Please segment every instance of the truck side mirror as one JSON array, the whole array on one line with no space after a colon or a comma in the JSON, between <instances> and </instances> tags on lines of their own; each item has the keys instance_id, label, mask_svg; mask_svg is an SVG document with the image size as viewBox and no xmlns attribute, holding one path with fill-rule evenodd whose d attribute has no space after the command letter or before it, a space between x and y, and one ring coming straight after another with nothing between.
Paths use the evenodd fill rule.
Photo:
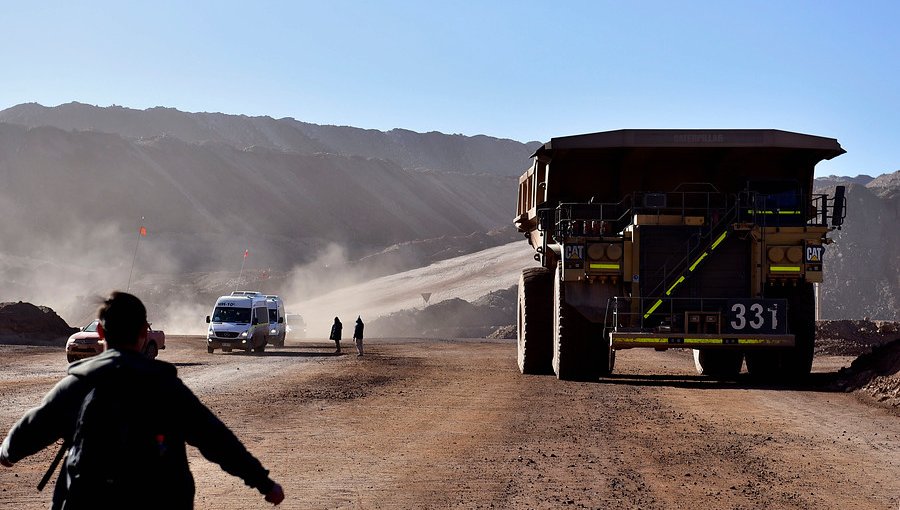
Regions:
<instances>
[{"instance_id":1,"label":"truck side mirror","mask_svg":"<svg viewBox=\"0 0 900 510\"><path fill-rule=\"evenodd\" d=\"M258 325L260 322L258 318L254 318L253 317L251 325Z\"/></svg>"},{"instance_id":2,"label":"truck side mirror","mask_svg":"<svg viewBox=\"0 0 900 510\"><path fill-rule=\"evenodd\" d=\"M845 186L836 186L834 199L832 207L832 215L831 222L832 226L838 227L842 226L845 215L846 209Z\"/></svg>"},{"instance_id":3,"label":"truck side mirror","mask_svg":"<svg viewBox=\"0 0 900 510\"><path fill-rule=\"evenodd\" d=\"M284 319L283 317L279 317L278 319L278 323L280 324L284 323Z\"/></svg>"},{"instance_id":4,"label":"truck side mirror","mask_svg":"<svg viewBox=\"0 0 900 510\"><path fill-rule=\"evenodd\" d=\"M210 323L210 316L206 316L206 323Z\"/></svg>"}]
</instances>

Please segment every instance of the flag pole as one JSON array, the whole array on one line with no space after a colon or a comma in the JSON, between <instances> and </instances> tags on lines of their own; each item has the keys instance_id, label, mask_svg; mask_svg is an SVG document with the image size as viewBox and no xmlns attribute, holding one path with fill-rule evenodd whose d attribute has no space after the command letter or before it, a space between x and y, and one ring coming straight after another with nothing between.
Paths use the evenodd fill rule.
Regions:
<instances>
[{"instance_id":1,"label":"flag pole","mask_svg":"<svg viewBox=\"0 0 900 510\"><path fill-rule=\"evenodd\" d=\"M130 289L130 284L132 280L134 266L139 245L141 238L146 235L146 231L143 225L144 220L144 216L142 216L135 248L130 272L128 282L126 289L127 293Z\"/></svg>"},{"instance_id":2,"label":"flag pole","mask_svg":"<svg viewBox=\"0 0 900 510\"><path fill-rule=\"evenodd\" d=\"M237 288L240 284L244 267L244 265L249 253L249 248L246 248L243 256L242 261L241 267L238 280L237 281L235 290L239 290Z\"/></svg>"}]
</instances>

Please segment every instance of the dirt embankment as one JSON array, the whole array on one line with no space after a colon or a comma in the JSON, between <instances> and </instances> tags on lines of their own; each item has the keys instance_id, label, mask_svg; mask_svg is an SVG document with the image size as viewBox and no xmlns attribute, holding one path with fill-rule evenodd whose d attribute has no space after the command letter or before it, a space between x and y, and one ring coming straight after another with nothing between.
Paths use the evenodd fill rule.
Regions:
<instances>
[{"instance_id":1,"label":"dirt embankment","mask_svg":"<svg viewBox=\"0 0 900 510\"><path fill-rule=\"evenodd\" d=\"M816 353L821 354L854 356L862 354L874 348L900 338L900 322L888 321L873 321L866 319L862 320L838 320L816 321Z\"/></svg>"},{"instance_id":2,"label":"dirt embankment","mask_svg":"<svg viewBox=\"0 0 900 510\"><path fill-rule=\"evenodd\" d=\"M495 334L500 329L508 330L516 315L517 287L511 287L506 289L491 292L471 302L457 298L447 299L421 309L409 309L396 312L373 321L367 327L367 335L374 337L419 337L438 338L442 337L481 338L489 337L498 338Z\"/></svg>"},{"instance_id":3,"label":"dirt embankment","mask_svg":"<svg viewBox=\"0 0 900 510\"><path fill-rule=\"evenodd\" d=\"M873 400L878 403L892 407L900 408L900 338L886 344L875 347L869 352L858 357L849 368L842 368L834 385L836 389L847 391L856 391L865 397Z\"/></svg>"},{"instance_id":4,"label":"dirt embankment","mask_svg":"<svg viewBox=\"0 0 900 510\"><path fill-rule=\"evenodd\" d=\"M79 329L72 328L51 309L44 306L36 306L30 303L20 302L15 303L7 302L0 304L0 343L13 344L63 345L67 337Z\"/></svg>"},{"instance_id":5,"label":"dirt embankment","mask_svg":"<svg viewBox=\"0 0 900 510\"><path fill-rule=\"evenodd\" d=\"M897 408L900 407L900 323L888 321L852 320L839 320L837 321L818 321L817 326L817 355L858 356L849 367L842 369L837 375L832 385L834 389L850 392L854 391L863 397L879 404Z\"/></svg>"}]
</instances>

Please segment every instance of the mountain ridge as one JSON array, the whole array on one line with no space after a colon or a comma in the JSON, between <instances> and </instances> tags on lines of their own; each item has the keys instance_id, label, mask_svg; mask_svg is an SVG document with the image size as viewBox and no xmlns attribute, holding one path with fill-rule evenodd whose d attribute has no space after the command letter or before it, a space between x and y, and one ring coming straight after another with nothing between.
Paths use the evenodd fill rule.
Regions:
<instances>
[{"instance_id":1,"label":"mountain ridge","mask_svg":"<svg viewBox=\"0 0 900 510\"><path fill-rule=\"evenodd\" d=\"M143 110L115 106L101 107L75 102L52 107L43 106L37 103L27 103L0 110L0 122L23 125L28 127L53 126L69 131L99 131L136 139L170 135L191 143L219 141L241 148L257 145L279 150L306 153L323 152L350 156L357 155L391 160L406 169L428 169L460 173L487 173L517 177L528 165L530 156L541 143L536 141L525 143L482 135L469 136L444 134L437 132L420 133L400 128L384 131L346 126L320 125L298 121L290 117L277 119L267 116L252 116L202 112L193 113L165 107L156 107Z\"/></svg>"},{"instance_id":2,"label":"mountain ridge","mask_svg":"<svg viewBox=\"0 0 900 510\"><path fill-rule=\"evenodd\" d=\"M28 128L0 122L0 169L5 180L0 196L5 198L4 216L51 235L63 233L56 226L70 222L95 224L121 216L132 218L147 217L156 231L191 233L253 232L267 236L291 235L298 238L345 243L361 250L379 251L390 244L450 234L461 235L492 230L505 225L515 202L513 178L488 174L466 175L451 172L406 170L387 160L324 153L310 154L290 153L262 147L239 149L224 143L189 144L173 136L131 140L110 134L84 131L66 131L53 127ZM57 205L69 202L71 214L59 219ZM317 226L306 222L302 229L295 218L318 218ZM28 211L17 204L28 196ZM82 200L72 204L74 195Z\"/></svg>"}]
</instances>

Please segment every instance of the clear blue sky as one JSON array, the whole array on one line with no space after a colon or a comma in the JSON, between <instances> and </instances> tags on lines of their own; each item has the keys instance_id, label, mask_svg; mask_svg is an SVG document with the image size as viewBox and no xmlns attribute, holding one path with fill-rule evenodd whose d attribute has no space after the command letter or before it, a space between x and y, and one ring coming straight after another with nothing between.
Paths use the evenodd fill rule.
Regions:
<instances>
[{"instance_id":1,"label":"clear blue sky","mask_svg":"<svg viewBox=\"0 0 900 510\"><path fill-rule=\"evenodd\" d=\"M776 128L837 138L849 154L819 165L817 174L878 174L900 170L900 1L560 1L369 1L221 2L189 1L124 2L0 1L4 29L0 46L0 109L29 101L51 106L72 101L139 108L166 106L186 110L296 118L303 121L387 130L394 128L545 141L555 136L624 128Z\"/></svg>"}]
</instances>

